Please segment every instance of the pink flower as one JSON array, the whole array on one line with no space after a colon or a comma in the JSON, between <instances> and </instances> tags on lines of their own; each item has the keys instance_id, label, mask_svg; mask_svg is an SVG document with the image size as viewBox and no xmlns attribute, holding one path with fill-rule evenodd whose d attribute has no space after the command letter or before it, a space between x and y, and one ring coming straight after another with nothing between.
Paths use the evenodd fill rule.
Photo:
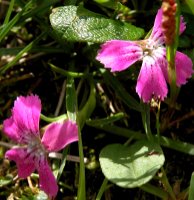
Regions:
<instances>
[{"instance_id":1,"label":"pink flower","mask_svg":"<svg viewBox=\"0 0 194 200\"><path fill-rule=\"evenodd\" d=\"M168 90L167 86L168 78L167 67L166 52L166 48L162 45L164 45L164 37L162 31L162 9L159 9L157 14L155 20L152 32L149 38L144 40L136 41L110 40L103 44L100 49L96 58L98 60L105 65L105 68L110 68L112 72L122 71L126 69L136 62L138 61L142 61L142 66L138 78L136 87L136 91L141 99L147 103L151 101L152 98L163 100L167 95ZM193 72L192 67L192 62L190 58L186 55L180 52L176 52L175 60L176 74L176 82L177 86L181 86L181 85L186 83L187 79L191 77ZM185 24L181 16L180 33L182 33L185 29Z\"/></svg>"},{"instance_id":2,"label":"pink flower","mask_svg":"<svg viewBox=\"0 0 194 200\"><path fill-rule=\"evenodd\" d=\"M21 96L14 102L14 106L12 112L12 116L3 122L3 131L8 137L21 145L21 147L12 148L6 152L5 157L11 160L15 161L18 169L18 176L22 178L26 178L33 172L37 170L39 174L40 188L51 197L55 197L57 195L58 189L57 183L55 178L48 163L47 158L47 154L52 151L56 152L62 149L69 144L75 141L78 141L78 130L77 125L69 120L67 120L63 123L53 123L48 126L45 131L41 140L40 135L39 124L41 109L41 101L37 95L31 95L26 97Z\"/></svg>"}]
</instances>

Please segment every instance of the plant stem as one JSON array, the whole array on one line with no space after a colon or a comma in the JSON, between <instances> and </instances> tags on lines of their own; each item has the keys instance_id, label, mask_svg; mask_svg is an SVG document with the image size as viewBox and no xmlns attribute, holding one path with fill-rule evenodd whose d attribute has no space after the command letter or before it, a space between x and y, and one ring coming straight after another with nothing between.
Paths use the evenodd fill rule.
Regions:
<instances>
[{"instance_id":1,"label":"plant stem","mask_svg":"<svg viewBox=\"0 0 194 200\"><path fill-rule=\"evenodd\" d=\"M159 144L160 142L160 103L159 101L158 108L156 115L156 126L158 141Z\"/></svg>"},{"instance_id":2,"label":"plant stem","mask_svg":"<svg viewBox=\"0 0 194 200\"><path fill-rule=\"evenodd\" d=\"M42 120L46 121L47 122L53 122L62 120L66 120L67 118L67 114L64 114L57 117L48 117L42 114L40 115L42 116L40 116Z\"/></svg>"},{"instance_id":3,"label":"plant stem","mask_svg":"<svg viewBox=\"0 0 194 200\"><path fill-rule=\"evenodd\" d=\"M162 179L161 180L165 187L170 196L171 196L172 200L176 200L176 197L174 193L170 184L169 183L168 179L166 175L166 173L163 167L161 168L162 174Z\"/></svg>"},{"instance_id":4,"label":"plant stem","mask_svg":"<svg viewBox=\"0 0 194 200\"><path fill-rule=\"evenodd\" d=\"M79 200L84 200L86 199L85 184L85 168L84 161L83 146L82 142L81 133L80 126L79 128L79 139L78 144L79 152L80 162L79 175L80 173L79 178L79 184L77 198Z\"/></svg>"},{"instance_id":5,"label":"plant stem","mask_svg":"<svg viewBox=\"0 0 194 200\"><path fill-rule=\"evenodd\" d=\"M145 132L147 136L148 140L149 140L153 142L154 140L151 130L150 125L150 106L146 104L142 104L144 103L141 104L143 109L142 110L141 114L142 116L142 120Z\"/></svg>"},{"instance_id":6,"label":"plant stem","mask_svg":"<svg viewBox=\"0 0 194 200\"><path fill-rule=\"evenodd\" d=\"M106 189L108 183L108 179L105 178L103 181L103 182L99 190L97 195L96 200L101 200L103 194Z\"/></svg>"}]
</instances>

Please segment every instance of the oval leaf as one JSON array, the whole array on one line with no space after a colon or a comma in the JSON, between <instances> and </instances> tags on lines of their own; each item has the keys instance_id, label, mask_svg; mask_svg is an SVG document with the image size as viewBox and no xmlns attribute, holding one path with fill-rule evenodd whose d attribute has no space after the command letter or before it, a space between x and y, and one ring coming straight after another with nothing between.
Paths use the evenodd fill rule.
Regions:
<instances>
[{"instance_id":1,"label":"oval leaf","mask_svg":"<svg viewBox=\"0 0 194 200\"><path fill-rule=\"evenodd\" d=\"M120 21L106 18L103 16L92 12L82 7L72 6L66 6L55 8L50 16L50 21L52 26L54 30L55 35L58 40L79 41L98 43L101 43L111 39L130 40L136 40L140 38L144 34L144 30L136 27L128 23L124 23Z\"/></svg>"},{"instance_id":2,"label":"oval leaf","mask_svg":"<svg viewBox=\"0 0 194 200\"><path fill-rule=\"evenodd\" d=\"M102 149L100 156L100 164L103 172L106 178L117 185L121 187L127 188L131 188L138 187L146 183L153 178L157 171L161 168L164 163L165 159L162 150L158 144L152 143L148 141L142 141L137 142L129 147L119 144L113 144L109 145Z\"/></svg>"}]
</instances>

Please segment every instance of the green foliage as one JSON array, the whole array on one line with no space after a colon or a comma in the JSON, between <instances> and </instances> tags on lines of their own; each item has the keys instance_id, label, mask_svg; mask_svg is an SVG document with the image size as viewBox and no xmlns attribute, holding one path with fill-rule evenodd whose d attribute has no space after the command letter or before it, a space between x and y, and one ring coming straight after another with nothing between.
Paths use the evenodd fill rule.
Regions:
<instances>
[{"instance_id":1,"label":"green foliage","mask_svg":"<svg viewBox=\"0 0 194 200\"><path fill-rule=\"evenodd\" d=\"M0 108L1 122L10 116L12 104L18 95L26 95L30 93L38 94L44 103L40 122L47 125L52 122L70 119L77 122L79 129L79 142L65 149L60 156L61 160L57 162L50 159L51 168L56 172L59 188L57 199L76 199L80 200L93 199L100 200L105 192L115 200L123 193L132 194L136 190L138 195L129 198L149 199L150 195L164 199L172 198L193 200L194 192L194 178L192 173L191 181L187 178L193 170L192 156L194 155L194 146L192 141L193 121L192 82L190 88L186 85L182 88L175 107L170 107L167 101L161 103L161 107L142 106L134 89L139 71L139 62L135 67L120 73L111 73L100 65L95 59L99 44L109 40L117 39L124 40L140 40L144 35L144 29L138 27L151 28L155 13L161 4L161 1L136 1L94 0L90 1L76 0L41 0L12 0L8 1L0 1L0 7L8 3L7 7L0 9L0 40L1 44L0 53L0 81L1 87ZM38 177L35 173L28 180L16 178L16 166L11 162L3 162L5 152L12 143L3 133L1 139L2 144L10 142L8 146L3 146L1 150L0 176L0 199L11 198L11 194L18 199L28 200L48 199L46 195L38 189ZM193 0L182 1L180 8L188 27L181 38L177 34L177 45L179 39L179 47L194 60L193 39L194 31L193 24ZM54 114L55 107L59 98L62 98L62 105L59 113ZM180 191L176 191L175 176L184 181L180 186ZM76 163L68 161L69 153L77 158ZM65 94L61 92L62 84L66 80ZM125 146L117 143L127 140L129 144ZM152 140L146 139L146 134L153 135ZM155 116L158 112L158 125ZM165 126L163 133L159 128ZM161 136L154 133L161 131ZM165 149L165 158L162 150ZM2 17L1 12L6 13ZM33 185L29 185L31 179ZM185 185L190 187L184 189ZM138 189L129 190L134 187ZM100 153L100 160L97 159Z\"/></svg>"},{"instance_id":2,"label":"green foliage","mask_svg":"<svg viewBox=\"0 0 194 200\"><path fill-rule=\"evenodd\" d=\"M194 196L194 173L192 173L190 184L189 191L189 196L188 200L193 200Z\"/></svg>"},{"instance_id":3,"label":"green foliage","mask_svg":"<svg viewBox=\"0 0 194 200\"><path fill-rule=\"evenodd\" d=\"M159 145L155 144L156 143L151 143L146 140L141 140L130 146L126 146L119 144L112 144L107 146L103 148L100 154L100 164L103 172L106 178L117 185L121 187L130 188L138 187L146 183L153 178L157 171L161 168L164 163L165 159L162 150Z\"/></svg>"},{"instance_id":4,"label":"green foliage","mask_svg":"<svg viewBox=\"0 0 194 200\"><path fill-rule=\"evenodd\" d=\"M128 23L124 23L119 21L110 19L96 13L90 11L82 7L72 6L66 6L62 7L55 8L50 16L50 20L56 36L59 41L67 41L65 40L76 42L87 42L100 43L104 42L108 40L116 39L129 40L136 40L143 36L144 32L143 29L134 26Z\"/></svg>"},{"instance_id":5,"label":"green foliage","mask_svg":"<svg viewBox=\"0 0 194 200\"><path fill-rule=\"evenodd\" d=\"M66 103L67 115L69 119L75 122L76 122L77 118L77 101L75 89L74 83L74 79L72 78L68 78L67 80L66 89L67 87L66 99Z\"/></svg>"},{"instance_id":6,"label":"green foliage","mask_svg":"<svg viewBox=\"0 0 194 200\"><path fill-rule=\"evenodd\" d=\"M10 184L13 180L13 176L12 175L8 175L4 177L2 175L0 178L0 187L6 186L6 185Z\"/></svg>"}]
</instances>

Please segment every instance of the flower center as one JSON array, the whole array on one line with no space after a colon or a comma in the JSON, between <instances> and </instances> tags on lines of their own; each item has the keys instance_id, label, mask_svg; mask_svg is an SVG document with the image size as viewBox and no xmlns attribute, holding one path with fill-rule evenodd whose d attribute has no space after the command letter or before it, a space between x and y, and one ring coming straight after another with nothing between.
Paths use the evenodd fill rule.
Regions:
<instances>
[{"instance_id":1,"label":"flower center","mask_svg":"<svg viewBox=\"0 0 194 200\"><path fill-rule=\"evenodd\" d=\"M143 55L144 57L147 56L152 56L154 55L154 51L159 47L157 43L153 40L149 38L148 39L142 40L137 42L141 47L143 51Z\"/></svg>"},{"instance_id":2,"label":"flower center","mask_svg":"<svg viewBox=\"0 0 194 200\"><path fill-rule=\"evenodd\" d=\"M148 39L147 39L145 44L143 48L142 46L144 56L148 56L146 55L152 56L154 51L155 50L159 47L158 46L155 42L154 40Z\"/></svg>"},{"instance_id":3,"label":"flower center","mask_svg":"<svg viewBox=\"0 0 194 200\"><path fill-rule=\"evenodd\" d=\"M37 168L38 167L39 167L41 163L46 161L46 155L47 153L44 147L41 143L41 141L39 137L37 136L33 136L29 141L28 139L27 149L27 153L29 158L31 158L34 162Z\"/></svg>"}]
</instances>

